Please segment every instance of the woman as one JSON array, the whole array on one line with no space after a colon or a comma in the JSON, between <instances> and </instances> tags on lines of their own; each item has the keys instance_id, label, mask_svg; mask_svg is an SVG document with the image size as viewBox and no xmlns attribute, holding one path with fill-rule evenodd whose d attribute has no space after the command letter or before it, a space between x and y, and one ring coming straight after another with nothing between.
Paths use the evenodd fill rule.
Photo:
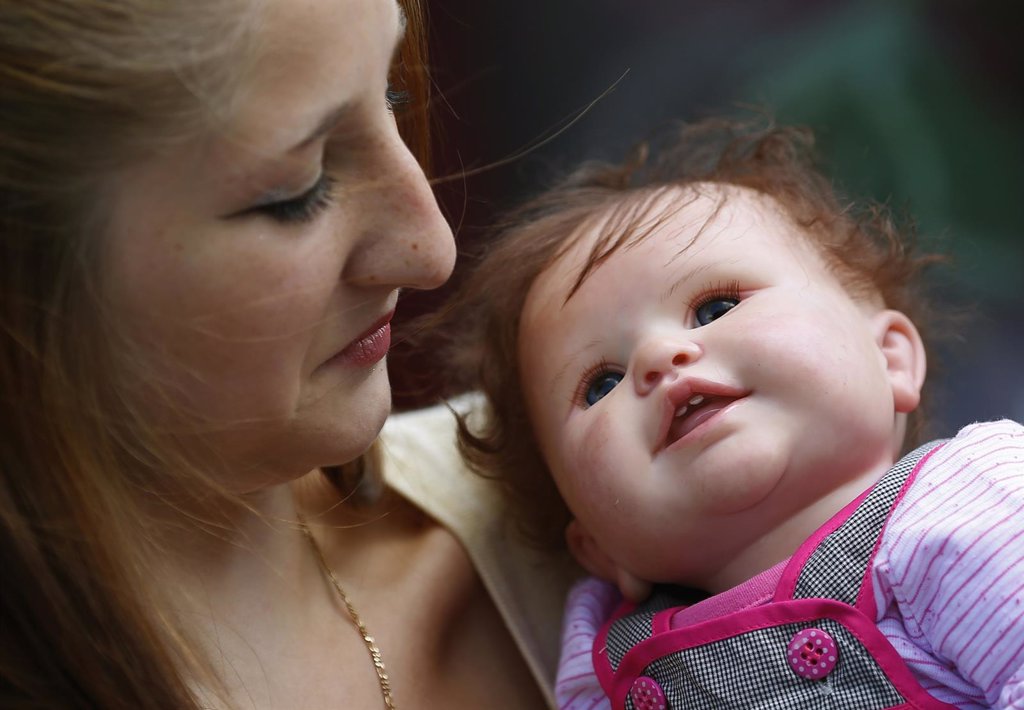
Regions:
<instances>
[{"instance_id":1,"label":"woman","mask_svg":"<svg viewBox=\"0 0 1024 710\"><path fill-rule=\"evenodd\" d=\"M545 700L460 541L436 521L446 507L426 498L434 479L418 484L412 459L437 464L402 438L426 434L417 418L396 424L385 466L397 470L399 496L349 467L372 445L389 411L390 395L384 360L399 289L436 287L450 275L454 244L420 167L400 137L392 111L404 109L412 135L424 117L420 14L414 2L383 0L5 0L0 3L0 171L4 432L0 477L3 586L0 706L7 707L197 708L539 707ZM495 591L506 619L508 595Z\"/></svg>"}]
</instances>

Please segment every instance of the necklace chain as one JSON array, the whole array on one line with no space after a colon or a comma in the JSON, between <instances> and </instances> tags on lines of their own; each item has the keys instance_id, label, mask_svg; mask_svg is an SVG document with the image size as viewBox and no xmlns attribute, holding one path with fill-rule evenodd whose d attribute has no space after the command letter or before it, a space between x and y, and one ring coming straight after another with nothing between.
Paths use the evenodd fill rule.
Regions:
<instances>
[{"instance_id":1,"label":"necklace chain","mask_svg":"<svg viewBox=\"0 0 1024 710\"><path fill-rule=\"evenodd\" d=\"M329 566L319 545L304 519L300 517L298 521L301 529L313 550L317 559L321 571L333 587L337 595L344 605L351 620L358 631L371 658L378 680L386 710L396 710L392 697L389 677L379 648L376 643L374 638L363 623L357 611L332 570Z\"/></svg>"}]
</instances>

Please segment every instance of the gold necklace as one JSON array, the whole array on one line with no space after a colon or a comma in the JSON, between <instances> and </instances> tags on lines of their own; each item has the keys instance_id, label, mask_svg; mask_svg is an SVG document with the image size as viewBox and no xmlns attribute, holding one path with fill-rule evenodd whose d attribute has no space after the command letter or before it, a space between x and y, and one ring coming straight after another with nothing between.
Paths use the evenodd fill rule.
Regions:
<instances>
[{"instance_id":1,"label":"gold necklace","mask_svg":"<svg viewBox=\"0 0 1024 710\"><path fill-rule=\"evenodd\" d=\"M386 710L395 710L395 706L392 698L389 677L379 649L373 637L368 631L355 608L337 579L333 571L328 565L320 547L304 519L299 515L298 522L300 527L314 552L321 570L324 575L331 584L345 607L351 620L357 629L369 653L377 675Z\"/></svg>"}]
</instances>

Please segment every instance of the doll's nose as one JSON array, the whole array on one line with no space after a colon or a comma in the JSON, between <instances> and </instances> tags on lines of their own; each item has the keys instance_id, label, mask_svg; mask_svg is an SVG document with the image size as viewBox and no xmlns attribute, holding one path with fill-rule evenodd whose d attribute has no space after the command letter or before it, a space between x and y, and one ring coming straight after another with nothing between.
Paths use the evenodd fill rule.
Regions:
<instances>
[{"instance_id":1,"label":"doll's nose","mask_svg":"<svg viewBox=\"0 0 1024 710\"><path fill-rule=\"evenodd\" d=\"M644 395L652 391L665 379L675 379L679 369L693 363L701 357L703 350L699 344L686 338L652 338L642 344L636 351L634 362L634 384L639 394Z\"/></svg>"}]
</instances>

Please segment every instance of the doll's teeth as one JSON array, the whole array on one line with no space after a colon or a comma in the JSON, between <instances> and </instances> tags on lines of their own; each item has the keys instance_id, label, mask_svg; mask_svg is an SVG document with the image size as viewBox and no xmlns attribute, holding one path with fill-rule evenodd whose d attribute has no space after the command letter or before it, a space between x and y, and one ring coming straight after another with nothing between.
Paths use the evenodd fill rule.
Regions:
<instances>
[{"instance_id":1,"label":"doll's teeth","mask_svg":"<svg viewBox=\"0 0 1024 710\"><path fill-rule=\"evenodd\" d=\"M704 395L698 394L691 397L688 401L688 403L681 406L675 411L674 416L676 418L680 418L686 414L690 405L695 406L701 404L705 399Z\"/></svg>"},{"instance_id":2,"label":"doll's teeth","mask_svg":"<svg viewBox=\"0 0 1024 710\"><path fill-rule=\"evenodd\" d=\"M677 408L674 414L674 418L679 418L685 415L688 411L689 407L699 405L705 401L705 395L698 394L691 397L688 401L688 403Z\"/></svg>"}]
</instances>

